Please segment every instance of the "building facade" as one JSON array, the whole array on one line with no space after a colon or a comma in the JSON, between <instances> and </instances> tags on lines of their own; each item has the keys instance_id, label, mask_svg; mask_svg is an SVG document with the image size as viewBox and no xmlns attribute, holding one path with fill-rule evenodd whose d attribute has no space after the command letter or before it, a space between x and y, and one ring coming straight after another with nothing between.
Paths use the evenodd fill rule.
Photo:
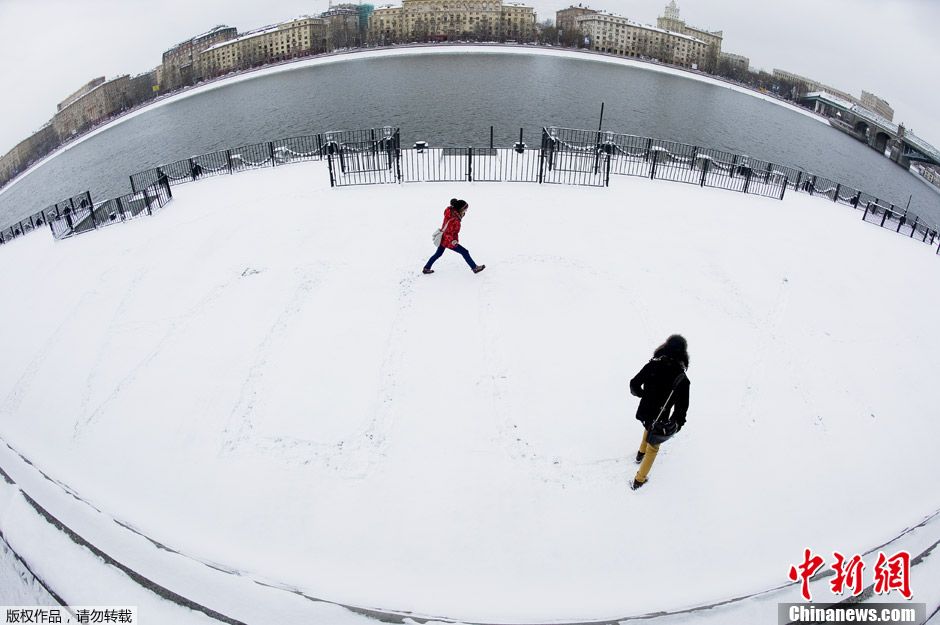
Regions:
<instances>
[{"instance_id":1,"label":"building facade","mask_svg":"<svg viewBox=\"0 0 940 625\"><path fill-rule=\"evenodd\" d=\"M562 37L567 33L579 33L579 29L578 18L586 15L597 14L597 10L592 9L578 5L577 7L573 6L557 11L555 23L557 29L562 32Z\"/></svg>"},{"instance_id":2,"label":"building facade","mask_svg":"<svg viewBox=\"0 0 940 625\"><path fill-rule=\"evenodd\" d=\"M726 52L721 52L719 55L719 63L724 64L736 71L743 74L749 72L749 58L745 56Z\"/></svg>"},{"instance_id":3,"label":"building facade","mask_svg":"<svg viewBox=\"0 0 940 625\"><path fill-rule=\"evenodd\" d=\"M888 102L873 94L863 90L860 99L861 106L880 115L889 121L893 121L894 111Z\"/></svg>"},{"instance_id":4,"label":"building facade","mask_svg":"<svg viewBox=\"0 0 940 625\"><path fill-rule=\"evenodd\" d=\"M59 144L59 139L51 123L47 123L42 128L19 143L12 149L0 158L0 187L26 169L32 164L53 151Z\"/></svg>"},{"instance_id":5,"label":"building facade","mask_svg":"<svg viewBox=\"0 0 940 625\"><path fill-rule=\"evenodd\" d=\"M359 5L351 4L334 5L319 16L326 21L330 34L330 41L331 49L341 48L358 47L364 43L364 34L360 28L361 13Z\"/></svg>"},{"instance_id":6,"label":"building facade","mask_svg":"<svg viewBox=\"0 0 940 625\"><path fill-rule=\"evenodd\" d=\"M723 31L710 31L689 25L681 19L679 9L675 0L670 0L669 4L665 7L663 15L657 18L657 27L672 32L689 36L704 42L708 47L707 57L702 67L707 71L713 71L716 67L721 51L723 36Z\"/></svg>"},{"instance_id":7,"label":"building facade","mask_svg":"<svg viewBox=\"0 0 940 625\"><path fill-rule=\"evenodd\" d=\"M131 106L130 94L130 78L127 74L99 84L68 103L53 116L52 125L59 138L64 141L73 135L107 119Z\"/></svg>"},{"instance_id":8,"label":"building facade","mask_svg":"<svg viewBox=\"0 0 940 625\"><path fill-rule=\"evenodd\" d=\"M64 100L57 105L57 111L60 111L64 108L96 87L104 83L106 78L103 76L93 79L71 94Z\"/></svg>"},{"instance_id":9,"label":"building facade","mask_svg":"<svg viewBox=\"0 0 940 625\"><path fill-rule=\"evenodd\" d=\"M158 73L160 91L171 91L186 85L190 85L200 78L196 71L196 59L201 52L221 42L237 38L237 28L220 25L207 32L192 38L177 45L163 53L162 63Z\"/></svg>"},{"instance_id":10,"label":"building facade","mask_svg":"<svg viewBox=\"0 0 940 625\"><path fill-rule=\"evenodd\" d=\"M533 8L522 4L505 4L498 0L403 0L402 7L380 7L375 9L370 18L369 27L369 42L378 45L411 41L438 41L464 39L477 40L503 40L532 41L536 36L536 16Z\"/></svg>"},{"instance_id":11,"label":"building facade","mask_svg":"<svg viewBox=\"0 0 940 625\"><path fill-rule=\"evenodd\" d=\"M709 47L706 42L693 37L646 25L642 25L620 16L600 13L578 17L579 28L589 39L589 49L629 57L653 58L664 62L691 68L702 68L708 58Z\"/></svg>"},{"instance_id":12,"label":"building facade","mask_svg":"<svg viewBox=\"0 0 940 625\"><path fill-rule=\"evenodd\" d=\"M861 101L857 98L846 92L824 84L816 80L787 71L775 68L771 73L775 78L789 82L795 85L802 85L802 91L807 92L820 91L825 92L854 104L860 105Z\"/></svg>"},{"instance_id":13,"label":"building facade","mask_svg":"<svg viewBox=\"0 0 940 625\"><path fill-rule=\"evenodd\" d=\"M236 38L220 42L201 51L195 59L196 73L203 78L213 77L236 70L248 68L271 62L295 58L325 51L329 48L327 21L321 18L305 16L297 19L248 32Z\"/></svg>"}]
</instances>

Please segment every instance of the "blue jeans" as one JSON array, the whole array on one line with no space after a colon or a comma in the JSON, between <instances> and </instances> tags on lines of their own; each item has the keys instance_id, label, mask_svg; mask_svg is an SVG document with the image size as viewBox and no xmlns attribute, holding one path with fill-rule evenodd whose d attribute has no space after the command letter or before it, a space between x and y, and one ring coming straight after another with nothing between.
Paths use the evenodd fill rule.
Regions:
<instances>
[{"instance_id":1,"label":"blue jeans","mask_svg":"<svg viewBox=\"0 0 940 625\"><path fill-rule=\"evenodd\" d=\"M469 251L459 244L455 246L454 251L460 254L471 268L473 269L477 266L470 255ZM425 269L430 269L436 260L439 259L447 248L443 246L439 246L434 254L430 257L425 266Z\"/></svg>"}]
</instances>

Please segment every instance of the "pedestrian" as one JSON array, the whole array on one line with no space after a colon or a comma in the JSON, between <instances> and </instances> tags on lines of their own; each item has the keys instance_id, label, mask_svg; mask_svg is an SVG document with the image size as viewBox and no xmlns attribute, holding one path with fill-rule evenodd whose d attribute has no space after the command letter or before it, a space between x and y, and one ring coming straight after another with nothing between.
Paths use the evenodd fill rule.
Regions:
<instances>
[{"instance_id":1,"label":"pedestrian","mask_svg":"<svg viewBox=\"0 0 940 625\"><path fill-rule=\"evenodd\" d=\"M645 484L650 470L662 443L677 433L685 424L689 401L690 382L686 374L689 363L686 339L679 334L669 336L665 342L654 351L653 357L630 382L630 392L641 399L635 416L644 426L643 437L635 460L640 465L632 484L632 489L636 490Z\"/></svg>"},{"instance_id":2,"label":"pedestrian","mask_svg":"<svg viewBox=\"0 0 940 625\"><path fill-rule=\"evenodd\" d=\"M460 254L475 274L485 270L485 265L477 265L471 257L469 251L459 243L458 237L462 221L470 205L464 200L455 198L450 200L449 206L444 210L444 220L441 228L434 233L434 239L438 246L436 251L429 259L423 269L424 274L434 273L432 266L437 259L441 257L446 249L450 249Z\"/></svg>"}]
</instances>

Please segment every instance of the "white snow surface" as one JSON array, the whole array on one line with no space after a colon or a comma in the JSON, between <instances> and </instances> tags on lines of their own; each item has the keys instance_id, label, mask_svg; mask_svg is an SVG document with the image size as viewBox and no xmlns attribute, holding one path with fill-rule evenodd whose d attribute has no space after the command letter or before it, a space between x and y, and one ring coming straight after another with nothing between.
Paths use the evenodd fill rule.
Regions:
<instances>
[{"instance_id":1,"label":"white snow surface","mask_svg":"<svg viewBox=\"0 0 940 625\"><path fill-rule=\"evenodd\" d=\"M860 221L860 212L797 193L781 201L660 181L615 177L608 189L508 183L419 184L330 189L325 163L305 163L174 186L175 200L156 215L56 243L47 233L21 237L0 249L5 299L0 311L0 438L106 515L191 558L336 602L480 621L588 620L691 607L780 586L804 552L858 554L879 546L939 508L935 378L940 366L940 337L935 330L940 262L933 248ZM627 383L666 336L676 331L690 340L691 405L686 429L663 447L645 488L629 490L641 430ZM429 277L420 273L449 197L464 197L471 205L459 238L486 270L474 276L458 255L447 251ZM28 538L23 511L1 515L26 556L51 544ZM81 580L57 572L58 593L83 604ZM57 513L97 533L65 495ZM50 489L23 469L14 478L26 491ZM914 599L940 581L913 577Z\"/></svg>"},{"instance_id":2,"label":"white snow surface","mask_svg":"<svg viewBox=\"0 0 940 625\"><path fill-rule=\"evenodd\" d=\"M93 130L53 152L30 167L0 190L0 195L57 155L96 135L157 107L239 82L266 75L314 66L351 61L359 61L377 58L434 54L497 54L552 55L582 60L626 66L683 77L726 88L779 105L828 125L828 119L807 109L772 96L714 77L680 68L590 51L522 45L492 44L444 45L412 44L371 50L359 49L326 54L297 61L290 61L258 69L245 71L191 87L156 100ZM543 120L547 125L552 120ZM627 129L612 129L621 132Z\"/></svg>"}]
</instances>

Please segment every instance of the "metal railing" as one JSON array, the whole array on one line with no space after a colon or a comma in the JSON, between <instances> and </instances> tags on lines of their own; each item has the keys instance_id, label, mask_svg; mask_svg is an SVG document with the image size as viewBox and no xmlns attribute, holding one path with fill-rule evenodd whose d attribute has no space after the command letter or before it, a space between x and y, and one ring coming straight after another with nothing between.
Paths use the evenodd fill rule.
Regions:
<instances>
[{"instance_id":1,"label":"metal railing","mask_svg":"<svg viewBox=\"0 0 940 625\"><path fill-rule=\"evenodd\" d=\"M132 193L95 205L87 192L54 205L0 232L0 243L29 232L48 222L55 238L64 238L151 213L173 198L169 187L219 175L310 160L327 160L331 187L418 182L521 182L609 187L611 175L637 176L729 190L783 200L787 191L806 193L862 211L862 219L931 245L940 240L937 225L868 193L802 170L716 149L620 133L552 127L542 128L540 147L530 149L521 138L511 147L431 147L421 141L410 148L401 148L399 128L387 128L328 132L240 146L192 157L130 175Z\"/></svg>"}]
</instances>

